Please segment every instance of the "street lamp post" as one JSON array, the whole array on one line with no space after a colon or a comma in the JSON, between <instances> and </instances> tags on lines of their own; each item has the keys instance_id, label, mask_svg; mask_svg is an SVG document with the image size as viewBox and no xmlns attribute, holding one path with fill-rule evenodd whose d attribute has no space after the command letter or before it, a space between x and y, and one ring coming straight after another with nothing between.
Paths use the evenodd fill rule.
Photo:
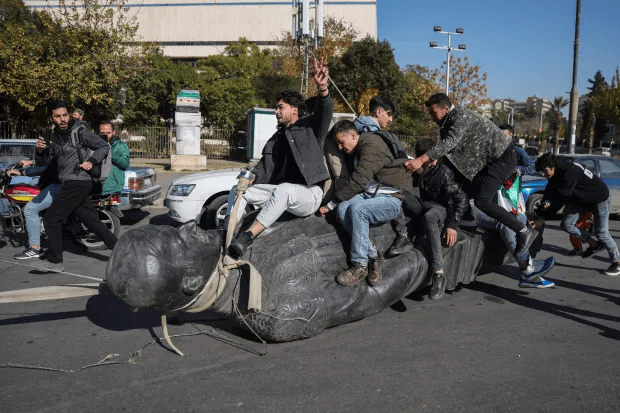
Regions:
<instances>
[{"instance_id":1,"label":"street lamp post","mask_svg":"<svg viewBox=\"0 0 620 413\"><path fill-rule=\"evenodd\" d=\"M455 32L443 32L441 26L434 26L434 31L439 33L448 35L448 46L438 46L437 42L434 41L430 42L430 47L433 48L442 49L447 51L447 56L446 79L446 95L449 95L449 88L450 66L450 52L453 50L462 51L466 50L466 44L459 44L457 48L451 46L451 35L454 34L462 35L464 32L464 28L457 28Z\"/></svg>"}]
</instances>

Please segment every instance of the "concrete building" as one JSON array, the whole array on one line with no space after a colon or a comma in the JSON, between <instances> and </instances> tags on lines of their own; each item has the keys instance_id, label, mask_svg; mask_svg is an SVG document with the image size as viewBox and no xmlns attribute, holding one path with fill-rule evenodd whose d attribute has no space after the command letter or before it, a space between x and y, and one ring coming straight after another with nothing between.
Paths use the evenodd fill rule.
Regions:
<instances>
[{"instance_id":1,"label":"concrete building","mask_svg":"<svg viewBox=\"0 0 620 413\"><path fill-rule=\"evenodd\" d=\"M263 48L276 47L283 31L292 31L293 11L292 0L130 0L126 4L130 16L134 14L139 24L138 35L146 42L156 42L162 47L164 54L180 61L190 62L198 58L221 53L228 44L244 37ZM360 38L368 36L377 39L377 19L376 0L362 0L348 1L324 0L324 16L351 23L360 33ZM24 0L26 6L33 8L57 7L57 0ZM309 6L314 7L315 1L311 1Z\"/></svg>"},{"instance_id":2,"label":"concrete building","mask_svg":"<svg viewBox=\"0 0 620 413\"><path fill-rule=\"evenodd\" d=\"M513 107L515 113L521 113L532 112L538 116L544 115L546 113L552 108L552 102L538 96L531 96L524 102L520 102L510 99L497 99L492 102L492 109L499 111L511 111Z\"/></svg>"}]
</instances>

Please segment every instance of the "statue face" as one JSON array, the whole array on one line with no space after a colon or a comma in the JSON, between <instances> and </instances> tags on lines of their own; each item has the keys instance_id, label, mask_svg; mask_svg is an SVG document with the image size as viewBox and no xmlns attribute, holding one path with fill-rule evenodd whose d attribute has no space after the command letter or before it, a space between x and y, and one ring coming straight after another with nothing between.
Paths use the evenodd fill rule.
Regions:
<instances>
[{"instance_id":1,"label":"statue face","mask_svg":"<svg viewBox=\"0 0 620 413\"><path fill-rule=\"evenodd\" d=\"M216 266L221 254L223 236L220 231L205 231L197 227L196 221L191 221L176 228L165 226L147 226L129 231L119 239L109 260L106 272L106 280L112 292L125 303L134 308L158 308L166 310L172 310L182 307L192 301L203 288Z\"/></svg>"}]
</instances>

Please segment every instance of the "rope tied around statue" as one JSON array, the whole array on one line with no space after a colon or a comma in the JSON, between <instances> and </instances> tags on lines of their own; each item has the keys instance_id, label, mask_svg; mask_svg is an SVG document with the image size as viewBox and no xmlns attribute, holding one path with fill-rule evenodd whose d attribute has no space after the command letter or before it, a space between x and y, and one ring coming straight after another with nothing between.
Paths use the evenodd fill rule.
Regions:
<instances>
[{"instance_id":1,"label":"rope tied around statue","mask_svg":"<svg viewBox=\"0 0 620 413\"><path fill-rule=\"evenodd\" d=\"M248 170L241 170L235 192L235 201L229 218L224 249L214 270L201 292L189 303L172 311L200 312L211 309L213 305L222 295L228 283L230 271L234 269L239 269L245 266L249 267L249 292L247 308L249 312L261 312L261 299L262 277L253 264L248 261L233 258L225 253L232 240L233 234L238 223L238 212L240 203L244 193L248 189L254 174ZM183 356L183 353L174 346L168 333L166 312L163 312L161 318L163 335L167 343L178 355Z\"/></svg>"}]
</instances>

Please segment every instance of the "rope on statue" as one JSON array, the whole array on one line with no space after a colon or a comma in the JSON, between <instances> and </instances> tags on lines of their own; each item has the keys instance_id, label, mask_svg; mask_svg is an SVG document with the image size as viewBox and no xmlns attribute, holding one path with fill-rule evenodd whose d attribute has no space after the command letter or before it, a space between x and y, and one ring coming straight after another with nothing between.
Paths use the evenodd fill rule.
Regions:
<instances>
[{"instance_id":1,"label":"rope on statue","mask_svg":"<svg viewBox=\"0 0 620 413\"><path fill-rule=\"evenodd\" d=\"M215 269L201 292L188 304L172 311L201 312L210 309L223 292L228 283L230 270L239 269L245 266L249 267L249 293L247 311L261 311L262 291L261 293L262 278L254 266L249 261L237 260L222 253ZM241 172L235 193L235 202L230 215L226 236L225 251L229 246L238 221L238 212L242 197L249 186L252 173L248 171ZM174 352L180 356L184 355L172 342L168 333L166 312L163 312L161 318L163 335L166 342ZM264 342L260 336L254 332L259 339ZM235 309L238 314L237 306L234 302Z\"/></svg>"}]
</instances>

